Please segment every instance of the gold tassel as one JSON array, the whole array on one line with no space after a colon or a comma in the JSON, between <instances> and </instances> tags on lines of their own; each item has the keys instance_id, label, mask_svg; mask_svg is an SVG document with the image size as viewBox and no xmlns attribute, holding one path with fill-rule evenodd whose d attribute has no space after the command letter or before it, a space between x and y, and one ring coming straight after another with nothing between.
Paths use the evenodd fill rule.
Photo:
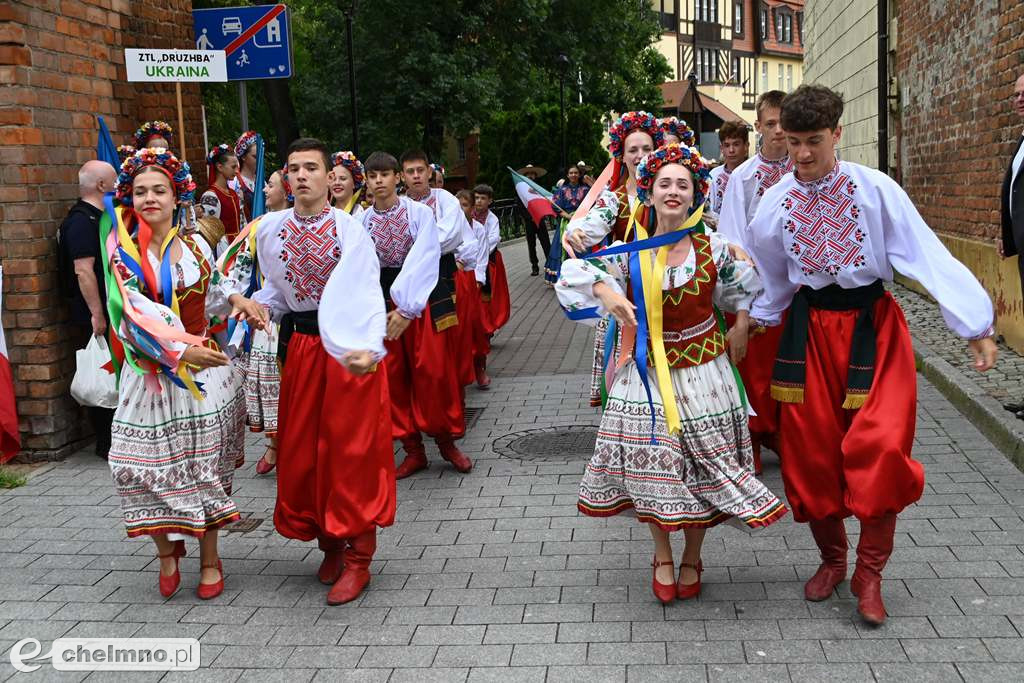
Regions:
<instances>
[{"instance_id":1,"label":"gold tassel","mask_svg":"<svg viewBox=\"0 0 1024 683\"><path fill-rule=\"evenodd\" d=\"M777 401L787 403L795 403L799 404L804 402L804 389L801 387L788 387L772 384L770 387L770 396Z\"/></svg>"},{"instance_id":2,"label":"gold tassel","mask_svg":"<svg viewBox=\"0 0 1024 683\"><path fill-rule=\"evenodd\" d=\"M867 400L868 396L867 392L852 393L848 391L844 403L842 404L842 408L851 410L863 407Z\"/></svg>"}]
</instances>

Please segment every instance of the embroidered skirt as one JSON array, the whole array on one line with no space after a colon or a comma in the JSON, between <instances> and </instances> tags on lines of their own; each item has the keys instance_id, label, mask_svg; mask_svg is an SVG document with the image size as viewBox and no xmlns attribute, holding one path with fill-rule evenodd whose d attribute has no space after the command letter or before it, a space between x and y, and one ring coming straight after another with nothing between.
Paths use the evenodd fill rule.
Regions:
<instances>
[{"instance_id":1,"label":"embroidered skirt","mask_svg":"<svg viewBox=\"0 0 1024 683\"><path fill-rule=\"evenodd\" d=\"M278 409L281 379L277 356L278 336L278 326L272 322L266 330L255 330L253 334L252 345L244 365L245 375L244 384L247 421L250 430L254 432L264 432L269 436L274 436L278 429Z\"/></svg>"},{"instance_id":2,"label":"embroidered skirt","mask_svg":"<svg viewBox=\"0 0 1024 683\"><path fill-rule=\"evenodd\" d=\"M197 400L187 391L160 377L162 392L157 394L147 390L142 377L126 367L121 377L120 395L112 426L112 443L108 461L120 499L128 537L168 533L198 536L239 518L239 513L230 495L236 465L243 457L245 408L241 375L233 365L202 370L193 376L206 392L204 400Z\"/></svg>"},{"instance_id":3,"label":"embroidered skirt","mask_svg":"<svg viewBox=\"0 0 1024 683\"><path fill-rule=\"evenodd\" d=\"M651 375L650 384L654 401L654 441L652 445L652 411L634 361L626 365L614 379L598 433L595 452L586 469L580 486L578 507L585 515L610 516L633 509L640 522L653 523L666 530L709 527L733 518L747 527L764 527L778 520L788 511L785 505L753 475L753 460L747 418L727 357L723 355L708 363L688 368L672 369L671 376L682 424L682 435L669 435L655 377Z\"/></svg>"}]
</instances>

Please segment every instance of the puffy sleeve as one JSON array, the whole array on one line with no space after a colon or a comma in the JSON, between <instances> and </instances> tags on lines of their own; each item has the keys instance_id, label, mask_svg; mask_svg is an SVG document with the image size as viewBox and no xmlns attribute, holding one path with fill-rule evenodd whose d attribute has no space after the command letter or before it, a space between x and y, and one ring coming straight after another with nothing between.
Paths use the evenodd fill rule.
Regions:
<instances>
[{"instance_id":1,"label":"puffy sleeve","mask_svg":"<svg viewBox=\"0 0 1024 683\"><path fill-rule=\"evenodd\" d=\"M594 283L604 282L618 293L624 295L628 276L628 254L618 254L610 257L594 259L570 259L563 261L559 279L555 286L556 294L562 307L570 313L593 310L594 315L577 320L585 324L595 325L599 319L609 315L593 292Z\"/></svg>"},{"instance_id":2,"label":"puffy sleeve","mask_svg":"<svg viewBox=\"0 0 1024 683\"><path fill-rule=\"evenodd\" d=\"M360 223L351 218L339 226L339 239L341 246L341 258L331 274L321 297L318 318L321 339L326 351L337 360L350 351L369 350L379 360L386 355L383 342L386 331L386 309L380 285L379 263L372 240Z\"/></svg>"},{"instance_id":3,"label":"puffy sleeve","mask_svg":"<svg viewBox=\"0 0 1024 683\"><path fill-rule=\"evenodd\" d=\"M427 304L429 296L437 284L441 251L436 224L433 218L433 214L427 207L410 201L410 227L415 226L416 230L413 244L396 279L390 289L391 298L400 314L407 319L419 318ZM413 210L418 206L422 210Z\"/></svg>"},{"instance_id":4,"label":"puffy sleeve","mask_svg":"<svg viewBox=\"0 0 1024 683\"><path fill-rule=\"evenodd\" d=\"M904 190L888 177L878 173L882 218L886 251L892 267L904 275L917 280L938 303L947 326L958 335L967 339L987 337L993 333L993 305L987 293L970 270L953 256L924 221Z\"/></svg>"},{"instance_id":5,"label":"puffy sleeve","mask_svg":"<svg viewBox=\"0 0 1024 683\"><path fill-rule=\"evenodd\" d=\"M722 309L731 313L750 310L753 301L762 288L759 276L755 268L747 262L736 260L731 253L729 240L716 233L710 235L712 252L718 275L713 297L715 304Z\"/></svg>"},{"instance_id":6,"label":"puffy sleeve","mask_svg":"<svg viewBox=\"0 0 1024 683\"><path fill-rule=\"evenodd\" d=\"M584 233L583 241L586 246L593 246L600 243L613 230L620 208L620 203L616 194L607 189L602 191L595 203L582 219L578 222L571 223L571 229L579 229Z\"/></svg>"},{"instance_id":7,"label":"puffy sleeve","mask_svg":"<svg viewBox=\"0 0 1024 683\"><path fill-rule=\"evenodd\" d=\"M753 258L761 281L762 291L756 298L750 313L751 317L765 325L772 326L780 324L783 313L788 307L800 285L792 282L789 277L787 252L782 239L782 223L777 217L773 202L761 201L750 225L748 243L743 246ZM767 192L771 193L776 188L772 188Z\"/></svg>"},{"instance_id":8,"label":"puffy sleeve","mask_svg":"<svg viewBox=\"0 0 1024 683\"><path fill-rule=\"evenodd\" d=\"M221 203L219 197L211 190L207 190L201 197L199 204L199 208L208 216L214 217L219 219L221 215Z\"/></svg>"},{"instance_id":9,"label":"puffy sleeve","mask_svg":"<svg viewBox=\"0 0 1024 683\"><path fill-rule=\"evenodd\" d=\"M462 218L460 222L461 243L456 250L456 259L469 269L475 269L478 262L479 243L473 229L470 225L464 214L460 211Z\"/></svg>"},{"instance_id":10,"label":"puffy sleeve","mask_svg":"<svg viewBox=\"0 0 1024 683\"><path fill-rule=\"evenodd\" d=\"M733 243L738 244L746 250L749 246L744 242L749 242L746 209L743 193L743 183L738 179L738 174L735 170L727 183L721 205L718 210L717 221L717 231Z\"/></svg>"}]
</instances>

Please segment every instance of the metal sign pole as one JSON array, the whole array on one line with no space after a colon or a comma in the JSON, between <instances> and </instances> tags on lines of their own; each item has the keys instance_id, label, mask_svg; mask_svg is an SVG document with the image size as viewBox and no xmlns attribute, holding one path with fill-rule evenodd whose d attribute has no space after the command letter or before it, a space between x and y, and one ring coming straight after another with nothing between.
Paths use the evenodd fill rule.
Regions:
<instances>
[{"instance_id":1,"label":"metal sign pole","mask_svg":"<svg viewBox=\"0 0 1024 683\"><path fill-rule=\"evenodd\" d=\"M244 132L249 130L249 117L246 84L244 80L239 82L240 113L241 123L241 130Z\"/></svg>"}]
</instances>

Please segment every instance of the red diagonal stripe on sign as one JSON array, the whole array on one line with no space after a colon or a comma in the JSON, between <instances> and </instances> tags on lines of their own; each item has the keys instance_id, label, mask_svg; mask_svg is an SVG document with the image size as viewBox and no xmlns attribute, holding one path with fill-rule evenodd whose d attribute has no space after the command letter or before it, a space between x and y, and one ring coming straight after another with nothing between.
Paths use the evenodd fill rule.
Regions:
<instances>
[{"instance_id":1,"label":"red diagonal stripe on sign","mask_svg":"<svg viewBox=\"0 0 1024 683\"><path fill-rule=\"evenodd\" d=\"M229 55L239 48L256 34L260 30L267 25L270 21L283 12L287 8L283 3L275 6L265 15L233 41L224 48L226 54Z\"/></svg>"}]
</instances>

